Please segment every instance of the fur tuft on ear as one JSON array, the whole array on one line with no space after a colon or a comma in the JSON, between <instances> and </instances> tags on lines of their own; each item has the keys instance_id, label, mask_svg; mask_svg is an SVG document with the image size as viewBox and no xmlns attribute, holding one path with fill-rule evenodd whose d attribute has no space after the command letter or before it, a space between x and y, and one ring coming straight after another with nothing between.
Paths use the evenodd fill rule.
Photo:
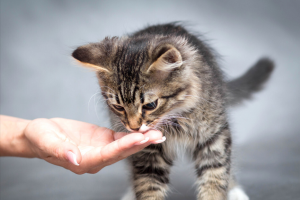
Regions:
<instances>
[{"instance_id":1,"label":"fur tuft on ear","mask_svg":"<svg viewBox=\"0 0 300 200\"><path fill-rule=\"evenodd\" d=\"M109 66L110 57L112 56L114 44L117 39L117 37L109 38L108 37L99 43L92 43L82 46L78 47L72 54L73 58L74 58L82 65L90 68L97 71L109 72L110 71Z\"/></svg>"},{"instance_id":2,"label":"fur tuft on ear","mask_svg":"<svg viewBox=\"0 0 300 200\"><path fill-rule=\"evenodd\" d=\"M148 73L155 70L166 72L169 72L179 67L183 64L182 57L180 53L176 48L171 45L165 45L156 50L156 51L153 58L154 61L150 66L147 71L147 73Z\"/></svg>"}]
</instances>

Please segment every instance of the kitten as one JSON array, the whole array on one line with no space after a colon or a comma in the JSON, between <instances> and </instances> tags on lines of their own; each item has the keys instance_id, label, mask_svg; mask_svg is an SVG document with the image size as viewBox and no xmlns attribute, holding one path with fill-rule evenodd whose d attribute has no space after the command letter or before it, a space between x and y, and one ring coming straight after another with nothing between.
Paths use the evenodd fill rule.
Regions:
<instances>
[{"instance_id":1,"label":"kitten","mask_svg":"<svg viewBox=\"0 0 300 200\"><path fill-rule=\"evenodd\" d=\"M231 136L226 111L228 106L239 103L243 100L251 97L252 93L258 91L270 75L273 68L273 62L265 58L260 60L247 72L242 77L226 83L217 63L215 55L210 47L198 38L190 33L180 25L176 23L170 23L161 25L151 26L125 37L107 37L101 42L88 44L78 48L73 52L72 56L81 63L96 70L103 96L107 100L107 104L110 109L110 115L113 124L123 124L116 131L135 131L144 132L151 129L161 130L167 139L164 143L151 145L128 158L132 168L133 192L126 195L123 199L150 200L164 200L168 189L170 168L176 158L176 144L185 144L185 148L193 159L197 178L198 200L248 200L247 196L235 182L231 170Z\"/></svg>"}]
</instances>

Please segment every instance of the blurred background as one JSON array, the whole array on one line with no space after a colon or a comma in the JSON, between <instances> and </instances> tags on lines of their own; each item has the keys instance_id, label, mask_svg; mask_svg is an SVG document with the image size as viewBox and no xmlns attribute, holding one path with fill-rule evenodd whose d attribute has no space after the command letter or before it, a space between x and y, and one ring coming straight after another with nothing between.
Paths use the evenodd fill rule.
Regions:
<instances>
[{"instance_id":1,"label":"blurred background","mask_svg":"<svg viewBox=\"0 0 300 200\"><path fill-rule=\"evenodd\" d=\"M234 165L238 179L252 200L296 200L300 195L300 43L300 1L295 0L285 1L274 0L270 1L253 0L249 1L186 1L121 1L35 0L0 0L0 24L1 104L1 114L9 115L26 119L60 117L74 119L109 127L106 111L100 96L95 73L75 65L70 55L77 46L102 40L106 36L118 36L135 31L151 24L179 21L187 22L189 29L203 34L213 48L221 55L220 64L229 79L239 76L262 56L268 56L276 62L276 68L264 91L257 94L253 100L230 110L231 125L234 138ZM128 187L128 173L124 160L106 168L94 175L78 175L38 159L31 159L3 157L0 160L0 200L24 199L35 200L70 199L75 200L118 200ZM180 158L172 170L169 200L195 199L194 173L193 166L186 158Z\"/></svg>"}]
</instances>

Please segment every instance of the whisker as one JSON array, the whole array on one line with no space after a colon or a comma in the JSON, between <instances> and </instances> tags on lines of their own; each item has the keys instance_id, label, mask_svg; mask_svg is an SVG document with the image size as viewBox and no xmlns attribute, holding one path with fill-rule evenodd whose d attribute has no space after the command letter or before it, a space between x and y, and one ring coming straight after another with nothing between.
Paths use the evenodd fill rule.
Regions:
<instances>
[{"instance_id":1,"label":"whisker","mask_svg":"<svg viewBox=\"0 0 300 200\"><path fill-rule=\"evenodd\" d=\"M91 96L88 102L88 112L90 115L90 106L89 105L92 98L96 96L95 95L99 94L101 92L97 92Z\"/></svg>"},{"instance_id":2,"label":"whisker","mask_svg":"<svg viewBox=\"0 0 300 200\"><path fill-rule=\"evenodd\" d=\"M98 120L100 121L100 120L97 110L98 110L98 106L99 102L103 101L101 102L105 101L100 97L99 98L96 103L96 101L94 101L94 110L96 114Z\"/></svg>"}]
</instances>

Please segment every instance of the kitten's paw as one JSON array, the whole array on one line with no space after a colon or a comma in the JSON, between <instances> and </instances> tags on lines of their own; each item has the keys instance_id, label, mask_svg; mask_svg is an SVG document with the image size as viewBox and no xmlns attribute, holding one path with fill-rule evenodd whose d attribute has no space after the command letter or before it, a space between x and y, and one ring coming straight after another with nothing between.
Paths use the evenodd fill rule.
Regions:
<instances>
[{"instance_id":1,"label":"kitten's paw","mask_svg":"<svg viewBox=\"0 0 300 200\"><path fill-rule=\"evenodd\" d=\"M249 198L246 194L242 189L238 187L235 187L229 191L228 196L228 200L249 200Z\"/></svg>"},{"instance_id":2,"label":"kitten's paw","mask_svg":"<svg viewBox=\"0 0 300 200\"><path fill-rule=\"evenodd\" d=\"M132 189L128 189L128 190L124 196L123 196L121 200L136 200L134 193Z\"/></svg>"}]
</instances>

